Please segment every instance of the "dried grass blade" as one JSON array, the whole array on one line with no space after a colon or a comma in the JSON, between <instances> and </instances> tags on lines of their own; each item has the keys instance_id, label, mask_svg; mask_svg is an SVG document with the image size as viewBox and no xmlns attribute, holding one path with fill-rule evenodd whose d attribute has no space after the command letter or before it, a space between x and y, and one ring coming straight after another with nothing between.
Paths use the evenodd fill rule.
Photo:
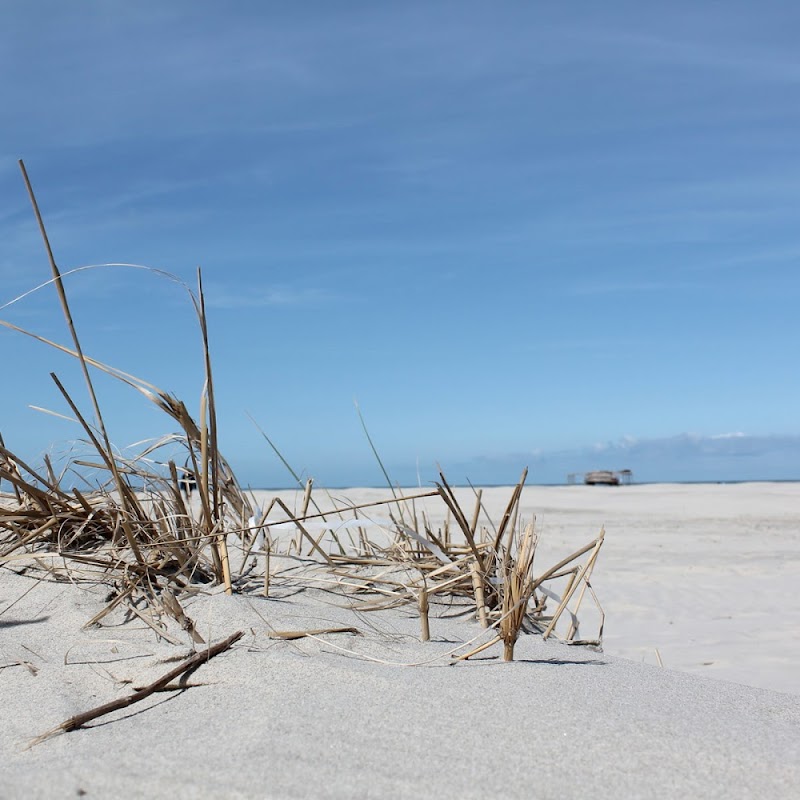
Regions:
<instances>
[{"instance_id":1,"label":"dried grass blade","mask_svg":"<svg viewBox=\"0 0 800 800\"><path fill-rule=\"evenodd\" d=\"M122 478L118 470L110 445L107 450L99 441L54 372L49 374L73 411L81 425L87 433L102 459L115 477L115 482L120 495L120 500L125 508L130 510L132 506L138 513L137 515L140 519L144 515L129 486ZM139 563L144 564L144 559L127 515L123 515L121 519L123 530L130 548Z\"/></svg>"},{"instance_id":2,"label":"dried grass blade","mask_svg":"<svg viewBox=\"0 0 800 800\"><path fill-rule=\"evenodd\" d=\"M55 735L77 729L102 716L127 707L145 699L165 686L173 680L193 671L217 655L227 650L244 635L243 631L238 631L221 642L195 654L151 684L131 694L72 717L33 740L28 747L34 746Z\"/></svg>"},{"instance_id":3,"label":"dried grass blade","mask_svg":"<svg viewBox=\"0 0 800 800\"><path fill-rule=\"evenodd\" d=\"M519 502L524 484L526 480L529 468L525 467L518 483L515 487L506 509L495 537L494 546L495 552L499 549L505 532L508 527L513 512ZM513 525L510 529L513 534Z\"/></svg>"},{"instance_id":4,"label":"dried grass blade","mask_svg":"<svg viewBox=\"0 0 800 800\"><path fill-rule=\"evenodd\" d=\"M327 628L307 630L285 631L272 630L268 635L269 639L296 640L310 636L316 636L328 634L348 633L357 635L361 633L356 627L335 627L331 628Z\"/></svg>"},{"instance_id":5,"label":"dried grass blade","mask_svg":"<svg viewBox=\"0 0 800 800\"><path fill-rule=\"evenodd\" d=\"M442 471L439 471L441 483L437 484L440 495L448 507L452 512L463 533L476 560L483 570L484 567L481 555L476 545L470 526L465 517L455 497L454 493L446 480Z\"/></svg>"},{"instance_id":6,"label":"dried grass blade","mask_svg":"<svg viewBox=\"0 0 800 800\"><path fill-rule=\"evenodd\" d=\"M602 530L596 541L591 555L587 562L582 568L569 591L565 593L563 598L551 621L543 634L544 640L549 637L577 587L583 579L588 570L592 569L595 561L598 555L604 539L605 531Z\"/></svg>"},{"instance_id":7,"label":"dried grass blade","mask_svg":"<svg viewBox=\"0 0 800 800\"><path fill-rule=\"evenodd\" d=\"M112 450L92 380L88 368L88 363L83 354L79 338L73 320L60 273L53 254L41 214L23 161L19 159L19 164L28 193L46 250L60 303L78 358L100 431L105 445L104 451L110 454ZM112 457L109 463L123 504L127 506L129 499L125 490L127 486L116 470L116 464ZM138 560L141 560L141 555L131 537L129 543ZM128 531L126 527L126 536Z\"/></svg>"}]
</instances>

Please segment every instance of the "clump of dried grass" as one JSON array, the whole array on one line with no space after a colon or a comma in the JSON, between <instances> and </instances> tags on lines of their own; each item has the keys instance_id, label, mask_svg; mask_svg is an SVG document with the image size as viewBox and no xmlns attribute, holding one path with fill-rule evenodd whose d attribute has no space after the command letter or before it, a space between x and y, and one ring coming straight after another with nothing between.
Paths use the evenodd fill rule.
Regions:
<instances>
[{"instance_id":1,"label":"clump of dried grass","mask_svg":"<svg viewBox=\"0 0 800 800\"><path fill-rule=\"evenodd\" d=\"M0 442L0 479L9 482L12 492L0 498L0 565L36 570L55 579L102 581L114 589L108 603L89 623L95 623L120 606L170 641L180 642L165 622L172 618L193 642L203 642L181 601L202 586L223 585L227 593L253 591L269 596L272 581L328 587L347 593L359 612L415 603L420 615L421 639L430 639L430 607L438 597L467 604L483 627L494 630L494 638L458 658L462 660L502 640L505 660L511 660L521 631L537 630L550 637L565 610L571 621L564 640L577 643L578 611L587 589L603 615L589 582L603 535L536 577L533 570L537 539L533 521L522 528L519 511L527 470L513 489L499 525L478 526L484 508L479 490L471 513L464 510L442 472L436 490L401 496L392 484L359 412L364 430L391 490L391 498L361 505L338 503L329 495L318 504L311 481L303 483L269 439L263 434L304 492L299 514L276 497L264 511L256 508L219 452L214 387L203 289L199 271L197 294L190 291L204 347L204 388L197 422L181 400L145 381L85 356L71 317L68 300L29 181L21 164L73 345L70 349L0 320L1 324L63 351L78 361L91 402L95 423L90 423L54 373L53 381L92 445L94 455L71 462L70 470L100 469L108 479L89 492L65 485L48 460L38 472ZM133 458L123 458L111 445L92 381L92 371L101 371L138 391L176 424L179 431L155 442ZM177 444L184 450L187 465L197 477L199 512L182 495L175 459L168 459L166 471L154 468L154 453ZM363 510L382 506L389 516L385 541L369 536ZM544 594L536 593L546 582L569 579L555 613L548 617ZM447 512L444 526L436 529L418 502L436 498ZM264 556L264 577L254 575L254 556ZM232 566L230 544L242 555L240 567ZM295 535L278 536L276 525L288 525ZM288 561L289 567L275 569L278 560ZM598 635L591 643L601 643L602 621ZM567 609L577 591L575 609ZM590 553L583 566L577 560Z\"/></svg>"},{"instance_id":2,"label":"clump of dried grass","mask_svg":"<svg viewBox=\"0 0 800 800\"><path fill-rule=\"evenodd\" d=\"M530 523L526 528L513 559L509 550L505 551L502 565L501 604L500 635L504 644L504 660L513 661L514 648L528 610L528 604L533 591L532 569L536 545L533 523Z\"/></svg>"}]
</instances>

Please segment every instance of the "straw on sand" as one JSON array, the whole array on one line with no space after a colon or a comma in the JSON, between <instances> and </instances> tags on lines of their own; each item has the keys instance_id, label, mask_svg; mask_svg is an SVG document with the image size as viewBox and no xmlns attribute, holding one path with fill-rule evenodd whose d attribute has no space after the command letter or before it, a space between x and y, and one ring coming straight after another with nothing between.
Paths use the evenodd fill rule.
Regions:
<instances>
[{"instance_id":1,"label":"straw on sand","mask_svg":"<svg viewBox=\"0 0 800 800\"><path fill-rule=\"evenodd\" d=\"M519 505L528 471L524 470L497 525L486 515L480 490L475 493L475 505L467 512L441 470L435 490L403 495L392 483L358 408L367 440L389 485L390 497L359 505L321 495L311 479L303 482L267 436L262 433L303 492L299 514L276 496L265 511L258 510L219 450L218 424L202 275L198 271L196 292L185 287L196 314L203 348L203 389L197 422L180 399L142 379L87 356L75 326L64 286L27 173L19 162L45 247L54 284L72 342L69 348L0 319L0 324L77 360L91 404L91 421L55 372L51 379L91 446L91 454L72 458L59 475L49 459L40 470L23 461L0 437L0 480L9 483L12 493L0 496L0 567L12 567L45 577L106 583L113 591L106 606L89 621L96 624L118 608L127 610L168 641L204 643L185 607L185 599L200 588L218 585L228 594L253 592L270 598L272 585L328 586L359 600L359 612L415 603L420 620L420 639L430 640L430 619L438 602L467 602L482 628L491 629L495 638L458 657L460 661L502 640L505 660L513 660L515 642L528 629L552 636L574 596L578 596L563 640L577 643L577 616L587 592L603 615L589 581L603 541L603 534L537 576L533 573L537 536L533 521L522 523ZM152 441L137 455L125 457L113 446L91 376L102 373L136 390L163 413L179 431ZM183 492L174 455L162 459L158 454L176 450L197 481L198 501L193 506ZM536 591L546 583L554 588L566 576L572 577L551 617ZM381 508L391 519L379 526L384 538L367 536L368 516ZM432 526L432 515L417 504L438 502L446 521L443 529ZM263 578L254 575L252 558L264 557ZM231 561L232 547L244 555L238 568ZM352 630L347 627L306 632L301 635ZM85 470L99 471L101 479L90 479ZM603 623L596 639L580 641L600 644ZM281 638L292 639L297 632L284 632ZM288 527L292 536L275 533ZM289 558L292 568L279 567Z\"/></svg>"}]
</instances>

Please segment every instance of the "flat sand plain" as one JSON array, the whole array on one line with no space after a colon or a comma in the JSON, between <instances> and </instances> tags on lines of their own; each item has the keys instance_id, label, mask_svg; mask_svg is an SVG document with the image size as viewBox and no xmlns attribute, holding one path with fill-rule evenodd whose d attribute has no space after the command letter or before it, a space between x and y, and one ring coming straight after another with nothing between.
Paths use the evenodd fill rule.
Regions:
<instances>
[{"instance_id":1,"label":"flat sand plain","mask_svg":"<svg viewBox=\"0 0 800 800\"><path fill-rule=\"evenodd\" d=\"M542 570L595 537L602 526L607 533L592 582L605 613L604 652L652 665L660 663L669 668L779 691L800 694L800 483L744 483L740 484L660 484L621 486L529 486L524 489L520 506L522 520L534 520L540 536L536 562ZM512 490L506 486L483 489L483 502L490 519L500 520ZM387 488L332 491L337 501L356 504L387 498ZM426 510L432 525L443 525L442 504L436 499L417 502L418 517ZM475 503L472 489L456 489L461 505L470 510ZM298 492L280 493L291 507L300 503ZM596 630L596 620L587 614L586 639ZM273 493L257 492L258 501L265 504ZM377 517L386 517L385 510L375 509ZM420 488L403 490L409 495Z\"/></svg>"},{"instance_id":2,"label":"flat sand plain","mask_svg":"<svg viewBox=\"0 0 800 800\"><path fill-rule=\"evenodd\" d=\"M732 485L597 487L529 487L522 496L523 516L536 517L541 537L537 563L543 568L593 538L604 524L607 538L592 582L606 613L604 651L566 646L531 634L520 639L514 664L503 663L493 649L470 662L448 667L450 650L481 632L473 620L448 618L446 605L432 608L430 643L419 643L417 617L409 608L358 616L316 589L299 594L277 584L271 597L226 596L217 589L186 604L205 639L216 641L236 630L246 631L241 643L197 670L187 691L161 695L27 750L29 740L74 714L115 698L163 674L189 649L155 641L151 629L110 617L104 627L82 630L82 624L103 606L105 589L37 581L0 570L0 693L3 723L0 727L0 797L486 797L634 797L796 797L800 792L800 691L798 673L800 610L800 484ZM361 632L288 642L269 639L269 631L331 626L354 625ZM483 502L494 517L503 510L510 489L485 489ZM335 491L354 503L386 497L386 489ZM655 666L657 648L665 668Z\"/></svg>"},{"instance_id":3,"label":"flat sand plain","mask_svg":"<svg viewBox=\"0 0 800 800\"><path fill-rule=\"evenodd\" d=\"M543 563L592 535L600 524L606 528L606 540L592 581L606 613L604 648L609 654L656 664L656 648L665 667L779 691L800 694L800 483L748 483L723 485L649 485L622 487L532 487L523 494L523 512L536 516L540 530Z\"/></svg>"}]
</instances>

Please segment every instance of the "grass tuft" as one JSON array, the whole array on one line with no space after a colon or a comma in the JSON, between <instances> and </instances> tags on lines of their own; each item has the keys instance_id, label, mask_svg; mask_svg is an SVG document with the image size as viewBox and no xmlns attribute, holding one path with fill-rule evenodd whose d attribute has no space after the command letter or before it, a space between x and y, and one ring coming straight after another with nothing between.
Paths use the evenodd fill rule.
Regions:
<instances>
[{"instance_id":1,"label":"grass tuft","mask_svg":"<svg viewBox=\"0 0 800 800\"><path fill-rule=\"evenodd\" d=\"M182 400L142 379L102 363L85 354L72 319L68 299L24 165L20 163L73 346L65 347L0 319L0 324L76 359L91 402L90 418L54 372L51 378L87 438L92 453L72 458L59 474L48 459L39 471L15 454L0 437L0 478L11 490L0 494L0 566L55 580L105 583L111 589L107 605L88 622L96 625L117 608L145 622L158 636L178 644L204 644L185 608L185 598L209 586L221 586L226 593L270 597L274 586L332 588L347 595L357 613L402 606L417 607L422 641L431 639L431 621L436 603L460 604L493 639L458 657L460 661L502 641L505 661L513 660L516 641L525 631L553 636L562 616L569 621L560 638L569 643L602 643L602 610L589 582L603 541L603 534L537 576L533 569L538 538L533 519L523 526L519 508L528 470L524 470L497 525L487 515L479 489L468 513L441 470L435 490L404 494L394 486L357 408L361 423L391 495L373 503L355 504L316 487L311 479L303 482L264 432L260 431L303 492L299 510L294 511L278 496L263 511L242 487L219 449L218 423L202 275L198 271L196 292L186 287L197 318L203 349L203 389L197 419ZM126 458L112 446L91 376L99 372L120 381L154 404L178 431L149 442L139 454ZM600 631L595 639L578 639L578 612L588 591L601 616ZM190 500L182 486L187 470L196 479L197 495ZM558 596L556 611L548 615L547 596ZM175 457L160 455L178 450L185 466L177 466ZM391 520L379 521L374 515L384 506ZM559 596L554 589L566 577L567 587ZM446 520L441 528L432 525L437 513ZM86 470L99 471L101 480L90 480ZM435 514L421 505L439 503ZM179 279L153 270L172 281Z\"/></svg>"}]
</instances>

